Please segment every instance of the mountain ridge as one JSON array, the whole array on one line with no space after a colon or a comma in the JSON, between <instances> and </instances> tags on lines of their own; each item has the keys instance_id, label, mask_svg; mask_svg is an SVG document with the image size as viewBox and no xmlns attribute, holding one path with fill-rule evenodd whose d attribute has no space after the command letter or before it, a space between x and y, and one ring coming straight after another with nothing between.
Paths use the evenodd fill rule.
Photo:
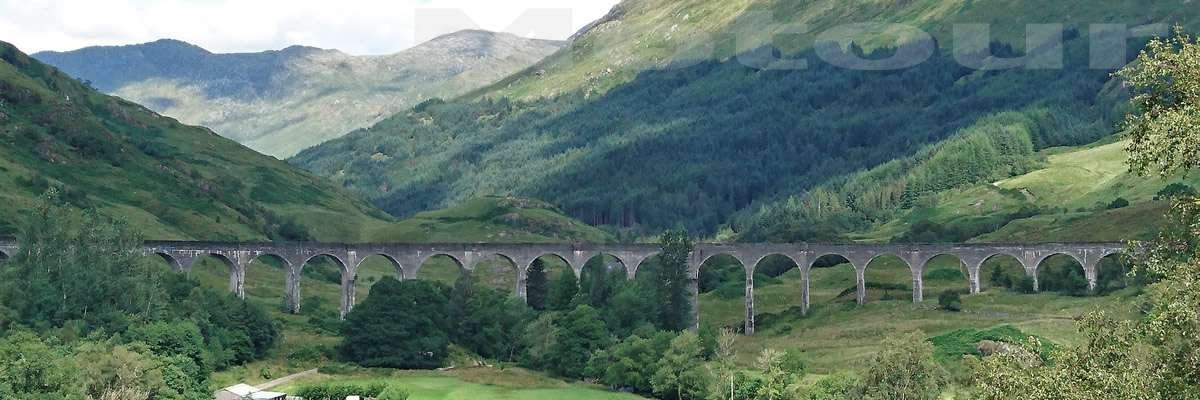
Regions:
<instances>
[{"instance_id":1,"label":"mountain ridge","mask_svg":"<svg viewBox=\"0 0 1200 400\"><path fill-rule=\"evenodd\" d=\"M371 56L352 56L337 50L295 45L283 49L252 53L215 53L180 40L164 39L136 45L91 47L68 52L40 52L33 56L55 66L101 90L144 105L189 124L205 126L265 154L285 158L302 149L362 127L433 97L452 97L508 75L560 49L564 42L522 38L509 34L466 29L441 36L395 54Z\"/></svg>"}]
</instances>

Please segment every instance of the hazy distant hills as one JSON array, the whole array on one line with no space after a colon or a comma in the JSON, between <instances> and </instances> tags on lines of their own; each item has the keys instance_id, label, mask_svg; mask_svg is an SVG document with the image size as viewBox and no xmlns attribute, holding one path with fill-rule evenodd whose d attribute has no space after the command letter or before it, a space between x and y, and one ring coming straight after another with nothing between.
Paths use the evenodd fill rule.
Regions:
<instances>
[{"instance_id":1,"label":"hazy distant hills","mask_svg":"<svg viewBox=\"0 0 1200 400\"><path fill-rule=\"evenodd\" d=\"M202 125L265 154L284 157L359 128L363 128L433 97L452 97L486 85L525 68L560 49L563 42L528 39L508 34L479 31L463 31L439 37L397 54L378 56L351 56L338 51L296 46L261 53L215 54L197 46L172 39L143 44L112 47L91 47L68 52L41 52L32 56L83 80L99 90L128 99L189 124Z\"/></svg>"}]
</instances>

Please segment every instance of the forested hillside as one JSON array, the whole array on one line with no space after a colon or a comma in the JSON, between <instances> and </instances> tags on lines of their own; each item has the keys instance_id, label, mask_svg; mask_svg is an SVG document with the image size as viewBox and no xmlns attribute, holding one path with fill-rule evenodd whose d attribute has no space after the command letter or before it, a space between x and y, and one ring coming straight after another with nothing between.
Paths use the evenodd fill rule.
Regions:
<instances>
[{"instance_id":1,"label":"forested hillside","mask_svg":"<svg viewBox=\"0 0 1200 400\"><path fill-rule=\"evenodd\" d=\"M613 88L636 79L642 71L662 68L697 59L728 59L746 51L773 44L792 54L810 49L822 35L836 27L859 23L897 23L919 28L932 35L949 52L956 24L987 24L992 40L1023 48L1028 24L1057 23L1079 27L1090 24L1113 23L1134 26L1159 22L1194 24L1198 12L1190 0L1163 0L1144 2L1117 0L1066 0L1050 2L1033 0L920 0L906 1L884 0L624 0L605 17L589 25L575 35L570 47L509 78L473 93L478 96L530 99L552 97L578 91L593 94L602 94ZM884 32L871 32L855 39L866 49L888 46L914 36L907 30L888 29ZM845 44L849 39L835 33L831 37Z\"/></svg>"},{"instance_id":2,"label":"forested hillside","mask_svg":"<svg viewBox=\"0 0 1200 400\"><path fill-rule=\"evenodd\" d=\"M512 194L549 200L586 223L653 230L681 225L699 233L711 232L741 210L814 187L841 176L900 159L974 126L999 125L993 130L1025 129L1023 137L1011 137L1028 154L1043 147L1089 143L1112 132L1123 96L1118 91L1106 90L1110 71L1089 69L1087 33L1068 30L1065 69L978 71L964 67L948 56L938 55L912 68L893 71L860 71L836 67L818 60L813 50L797 56L810 62L807 69L787 71L758 70L733 60L700 62L692 67L642 72L636 79L595 98L579 92L548 99L522 101L500 98L476 101L428 102L409 112L297 155L291 162L338 181L398 216L449 205L482 194ZM1022 128L994 118L1007 111L1038 114L1021 120ZM1006 45L995 45L993 54L1019 54ZM865 56L884 57L895 49L880 49ZM935 188L954 183L928 182ZM862 55L857 46L846 50Z\"/></svg>"},{"instance_id":3,"label":"forested hillside","mask_svg":"<svg viewBox=\"0 0 1200 400\"><path fill-rule=\"evenodd\" d=\"M33 56L95 86L99 90L145 105L155 111L190 124L206 126L257 151L280 157L292 156L300 150L373 123L433 96L455 96L491 83L524 68L561 48L562 42L528 39L508 34L479 31L463 31L443 36L396 54L373 56L350 56L339 51L299 46L256 53L215 54L189 43L172 40L125 46L91 47L68 52L41 52Z\"/></svg>"},{"instance_id":4,"label":"forested hillside","mask_svg":"<svg viewBox=\"0 0 1200 400\"><path fill-rule=\"evenodd\" d=\"M154 239L264 240L269 239L317 239L347 241L358 240L363 227L388 222L388 216L319 178L218 136L207 129L183 125L125 100L100 94L56 69L32 59L8 43L0 42L0 203L0 235L13 234L22 216L34 212L38 197L54 189L75 208L90 208L129 222L145 236Z\"/></svg>"}]
</instances>

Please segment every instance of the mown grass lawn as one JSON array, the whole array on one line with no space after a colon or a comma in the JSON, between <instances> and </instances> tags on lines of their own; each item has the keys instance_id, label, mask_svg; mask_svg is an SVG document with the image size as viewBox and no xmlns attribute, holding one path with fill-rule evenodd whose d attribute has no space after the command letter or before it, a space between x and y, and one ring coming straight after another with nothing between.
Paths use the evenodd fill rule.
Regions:
<instances>
[{"instance_id":1,"label":"mown grass lawn","mask_svg":"<svg viewBox=\"0 0 1200 400\"><path fill-rule=\"evenodd\" d=\"M400 384L407 388L411 395L410 400L467 400L484 399L507 400L557 400L562 399L585 400L631 400L643 398L632 394L614 392L590 385L564 382L518 368L501 370L493 368L473 368L446 372L420 371L398 371L386 376L358 376L338 377L318 375L274 389L291 393L303 386L315 382L326 382L365 383L382 382Z\"/></svg>"}]
</instances>

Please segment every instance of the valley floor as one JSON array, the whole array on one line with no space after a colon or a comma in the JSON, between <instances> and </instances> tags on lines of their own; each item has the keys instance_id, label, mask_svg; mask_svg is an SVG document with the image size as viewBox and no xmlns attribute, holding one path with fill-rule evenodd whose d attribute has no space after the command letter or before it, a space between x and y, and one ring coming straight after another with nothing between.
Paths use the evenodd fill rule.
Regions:
<instances>
[{"instance_id":1,"label":"valley floor","mask_svg":"<svg viewBox=\"0 0 1200 400\"><path fill-rule=\"evenodd\" d=\"M861 366L877 350L881 339L891 334L917 330L931 337L962 328L985 329L1008 325L1061 346L1080 343L1073 318L1097 309L1131 316L1136 294L1130 289L1100 297L1073 297L1047 293L1027 295L985 285L984 293L963 297L963 312L949 312L937 309L937 294L944 290L966 290L966 277L958 277L955 259L935 260L927 273L943 277L927 280L925 303L913 304L909 290L868 289L868 305L860 307L853 304L853 296L838 296L854 282L852 269L844 265L813 271L812 296L813 308L808 316L799 316L799 275L795 269L781 276L779 282L757 288L755 292L757 335L738 337L738 361L749 368L762 348L799 349L805 353L810 375L824 375ZM323 361L338 341L334 333L317 329L321 316L334 317L339 291L335 284L306 277L302 283L302 295L319 299L308 303L320 305L299 315L284 314L281 310L283 288L282 271L263 265L249 269L246 286L249 300L269 307L284 328L284 340L275 354L265 360L215 374L215 386L239 382L260 383L327 364ZM340 376L316 375L285 385L284 390L319 380L395 380L413 388L414 399L494 398L499 399L620 399L637 397L605 391L597 387L566 383L517 368L475 368L441 372L351 372ZM740 326L745 303L742 297L722 298L711 292L701 297L702 322L719 326ZM875 283L902 284L911 277L898 260L884 258L869 265L868 280ZM202 262L192 273L208 285L226 287L228 276L213 262ZM390 272L384 263L369 261L360 280L359 301L365 298L371 282ZM454 271L441 268L443 272L425 278L443 281L453 280ZM985 265L985 272L1004 265ZM960 364L953 359L948 366Z\"/></svg>"}]
</instances>

